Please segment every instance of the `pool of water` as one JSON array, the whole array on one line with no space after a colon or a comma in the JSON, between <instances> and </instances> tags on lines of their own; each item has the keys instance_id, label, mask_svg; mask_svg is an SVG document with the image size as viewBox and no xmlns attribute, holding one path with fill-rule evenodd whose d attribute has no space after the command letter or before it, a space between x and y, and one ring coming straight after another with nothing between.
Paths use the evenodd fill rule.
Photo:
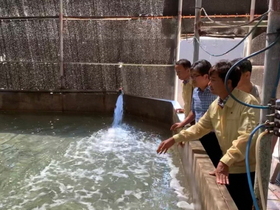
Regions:
<instances>
[{"instance_id":1,"label":"pool of water","mask_svg":"<svg viewBox=\"0 0 280 210\"><path fill-rule=\"evenodd\" d=\"M181 173L179 161L175 154L157 155L156 150L161 140L171 135L167 130L153 124L133 119L127 119L119 126L112 128L111 124L113 120L111 116L85 115L39 114L22 114L0 113L0 209L4 210L21 209L19 210L44 209L70 210L91 209L101 210L106 209L141 209L145 210L168 209L193 209L188 191L183 184L183 174Z\"/></svg>"}]
</instances>

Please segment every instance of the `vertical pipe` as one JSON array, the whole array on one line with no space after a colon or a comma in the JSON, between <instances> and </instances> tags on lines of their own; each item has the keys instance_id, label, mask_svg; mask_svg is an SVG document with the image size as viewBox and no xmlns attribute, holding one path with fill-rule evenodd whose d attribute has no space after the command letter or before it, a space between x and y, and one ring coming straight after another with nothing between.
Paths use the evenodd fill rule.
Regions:
<instances>
[{"instance_id":1,"label":"vertical pipe","mask_svg":"<svg viewBox=\"0 0 280 210\"><path fill-rule=\"evenodd\" d=\"M252 37L252 34L248 37L246 45L246 55L244 56L247 56L251 54ZM249 20L252 21L254 19L255 9L256 0L251 0L250 12L250 16ZM249 31L251 31L253 27L249 27Z\"/></svg>"},{"instance_id":2,"label":"vertical pipe","mask_svg":"<svg viewBox=\"0 0 280 210\"><path fill-rule=\"evenodd\" d=\"M200 28L200 22L201 14L202 0L196 0L195 3L195 15L194 32L194 39L193 41L194 45L193 62L197 61L199 58L199 44L200 34L199 36Z\"/></svg>"},{"instance_id":3,"label":"vertical pipe","mask_svg":"<svg viewBox=\"0 0 280 210\"><path fill-rule=\"evenodd\" d=\"M59 21L59 33L60 51L59 56L60 72L60 77L61 87L59 88L63 89L65 88L64 71L64 65L63 48L63 0L60 0L60 4Z\"/></svg>"},{"instance_id":4,"label":"vertical pipe","mask_svg":"<svg viewBox=\"0 0 280 210\"><path fill-rule=\"evenodd\" d=\"M264 74L262 94L262 104L268 104L271 98L275 97L277 96L272 96L273 90L276 83L278 71L278 67L280 59L280 40L274 46L265 52L265 59L264 64L265 68ZM265 136L261 142L259 150L260 156L258 157L260 161L261 171L262 186L263 186L265 200L267 201L268 186L269 180L271 161L271 148L272 134L270 134ZM269 5L270 12L268 16L267 36L266 43L266 47L270 44L275 40L277 35L276 33L280 28L280 0L270 0ZM261 110L261 123L266 121L267 117L266 115L272 111L266 110ZM257 186L254 188L258 198L259 198L259 190Z\"/></svg>"},{"instance_id":5,"label":"vertical pipe","mask_svg":"<svg viewBox=\"0 0 280 210\"><path fill-rule=\"evenodd\" d=\"M179 60L180 47L181 35L182 16L182 10L183 0L178 0L178 9L177 26L177 30L176 47L176 55L175 59L176 58L175 62ZM174 100L177 101L178 99L178 79L175 73L175 87Z\"/></svg>"},{"instance_id":6,"label":"vertical pipe","mask_svg":"<svg viewBox=\"0 0 280 210\"><path fill-rule=\"evenodd\" d=\"M177 25L178 25L177 28L177 32L176 47L176 61L179 60L180 46L181 37L181 33L182 17L182 10L183 0L178 0L178 10Z\"/></svg>"}]
</instances>

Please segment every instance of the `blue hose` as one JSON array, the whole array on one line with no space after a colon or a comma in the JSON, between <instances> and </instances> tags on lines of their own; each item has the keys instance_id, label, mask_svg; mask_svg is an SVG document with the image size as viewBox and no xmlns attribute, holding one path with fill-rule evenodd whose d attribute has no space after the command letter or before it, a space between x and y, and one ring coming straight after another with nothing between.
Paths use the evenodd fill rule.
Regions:
<instances>
[{"instance_id":1,"label":"blue hose","mask_svg":"<svg viewBox=\"0 0 280 210\"><path fill-rule=\"evenodd\" d=\"M251 142L254 135L258 130L259 129L265 126L264 124L261 124L254 128L249 137L246 147L246 156L245 160L246 166L246 170L248 182L249 187L250 191L254 206L255 206L255 210L260 210L258 205L257 200L255 196L251 178L250 173L250 171L249 157Z\"/></svg>"}]
</instances>

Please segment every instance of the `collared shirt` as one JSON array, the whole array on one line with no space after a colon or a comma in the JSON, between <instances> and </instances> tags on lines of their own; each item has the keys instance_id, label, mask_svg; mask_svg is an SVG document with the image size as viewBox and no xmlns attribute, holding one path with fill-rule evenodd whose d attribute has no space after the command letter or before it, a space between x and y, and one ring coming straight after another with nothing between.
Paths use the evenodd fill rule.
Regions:
<instances>
[{"instance_id":1,"label":"collared shirt","mask_svg":"<svg viewBox=\"0 0 280 210\"><path fill-rule=\"evenodd\" d=\"M195 122L199 122L198 121L204 114L208 109L210 105L217 97L217 96L211 93L209 86L203 90L200 90L202 89L196 87L193 91L192 102L192 110L195 115Z\"/></svg>"},{"instance_id":2,"label":"collared shirt","mask_svg":"<svg viewBox=\"0 0 280 210\"><path fill-rule=\"evenodd\" d=\"M183 83L184 85L188 83L190 81L188 80L183 80Z\"/></svg>"},{"instance_id":3,"label":"collared shirt","mask_svg":"<svg viewBox=\"0 0 280 210\"><path fill-rule=\"evenodd\" d=\"M227 101L229 97L229 94L225 99L221 99L219 96L218 101L218 105L222 108L223 108Z\"/></svg>"},{"instance_id":4,"label":"collared shirt","mask_svg":"<svg viewBox=\"0 0 280 210\"><path fill-rule=\"evenodd\" d=\"M186 117L189 113L191 109L192 94L193 88L191 81L187 82L189 83L183 84L182 82L182 96L184 103L184 111Z\"/></svg>"},{"instance_id":5,"label":"collared shirt","mask_svg":"<svg viewBox=\"0 0 280 210\"><path fill-rule=\"evenodd\" d=\"M245 106L237 102L230 96L222 109L217 103L218 99L217 99L212 103L207 111L199 121L194 125L186 130L182 130L179 134L174 135L175 142L189 141L198 139L213 130L214 130L223 153L222 162L229 166L229 173L246 173L246 166L245 161L246 147L250 133L257 125L259 121L259 110L251 107ZM238 99L246 103L258 105L257 99L250 94L236 89L231 92ZM253 138L250 150L250 154L249 158L250 162L250 170L255 172L255 143L257 136L256 134Z\"/></svg>"}]
</instances>

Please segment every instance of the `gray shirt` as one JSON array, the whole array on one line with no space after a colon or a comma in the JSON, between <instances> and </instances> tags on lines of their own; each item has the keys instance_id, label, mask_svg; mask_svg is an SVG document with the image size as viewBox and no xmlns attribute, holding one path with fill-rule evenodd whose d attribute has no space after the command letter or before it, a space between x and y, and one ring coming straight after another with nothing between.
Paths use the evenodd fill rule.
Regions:
<instances>
[{"instance_id":1,"label":"gray shirt","mask_svg":"<svg viewBox=\"0 0 280 210\"><path fill-rule=\"evenodd\" d=\"M252 95L260 102L260 95L258 86L252 83L253 87L252 85L252 89L250 93Z\"/></svg>"}]
</instances>

